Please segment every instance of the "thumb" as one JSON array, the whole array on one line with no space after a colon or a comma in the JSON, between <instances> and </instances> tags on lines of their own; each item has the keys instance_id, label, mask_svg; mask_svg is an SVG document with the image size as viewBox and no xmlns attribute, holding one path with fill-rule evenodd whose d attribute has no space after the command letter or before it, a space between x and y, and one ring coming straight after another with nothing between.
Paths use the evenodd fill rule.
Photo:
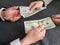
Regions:
<instances>
[{"instance_id":1,"label":"thumb","mask_svg":"<svg viewBox=\"0 0 60 45\"><path fill-rule=\"evenodd\" d=\"M37 32L42 32L44 29L45 31L45 29L44 25L42 25L38 27L35 29L39 31Z\"/></svg>"}]
</instances>

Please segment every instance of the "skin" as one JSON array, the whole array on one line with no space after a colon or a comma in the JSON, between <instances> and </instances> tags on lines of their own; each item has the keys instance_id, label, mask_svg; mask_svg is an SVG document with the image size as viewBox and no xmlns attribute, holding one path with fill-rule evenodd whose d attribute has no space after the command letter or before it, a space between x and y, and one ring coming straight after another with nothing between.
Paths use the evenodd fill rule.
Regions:
<instances>
[{"instance_id":1,"label":"skin","mask_svg":"<svg viewBox=\"0 0 60 45\"><path fill-rule=\"evenodd\" d=\"M20 13L18 9L18 6L15 6L11 7L7 9L4 11L2 11L2 15L5 20L9 21L14 22L20 19L21 17Z\"/></svg>"},{"instance_id":2,"label":"skin","mask_svg":"<svg viewBox=\"0 0 60 45\"><path fill-rule=\"evenodd\" d=\"M55 14L57 15L54 15L51 17L54 23L58 25L60 25L60 14Z\"/></svg>"},{"instance_id":3,"label":"skin","mask_svg":"<svg viewBox=\"0 0 60 45\"><path fill-rule=\"evenodd\" d=\"M38 41L43 39L45 37L46 29L45 31L44 26L39 26L41 27L38 27L34 29L33 29L26 34L28 35L24 36L26 37L22 39L21 42L22 45L29 45ZM28 43L27 44L27 42L28 42Z\"/></svg>"},{"instance_id":4,"label":"skin","mask_svg":"<svg viewBox=\"0 0 60 45\"><path fill-rule=\"evenodd\" d=\"M32 31L29 31L25 37L20 41L22 45L29 45L38 41L44 39L46 31L44 27L45 26L40 26L36 28L31 30ZM18 10L17 11L18 7L16 6L12 7L11 7L2 12L2 15L4 19L9 21L14 22L21 18L21 16ZM31 8L29 9L33 11L35 8L42 8L43 4L43 2L41 1L34 1L36 2L32 2L29 7ZM27 44L27 42L28 42L28 43Z\"/></svg>"},{"instance_id":5,"label":"skin","mask_svg":"<svg viewBox=\"0 0 60 45\"><path fill-rule=\"evenodd\" d=\"M32 2L29 6L31 11L33 11L37 8L42 8L43 6L43 1L34 1L36 2Z\"/></svg>"},{"instance_id":6,"label":"skin","mask_svg":"<svg viewBox=\"0 0 60 45\"><path fill-rule=\"evenodd\" d=\"M2 16L5 20L9 21L14 22L20 19L21 17L20 13L18 9L18 6L15 6L11 7L7 9L4 11L2 11ZM36 2L32 2L29 6L31 11L33 12L35 8L42 8L43 4L43 1L34 1Z\"/></svg>"}]
</instances>

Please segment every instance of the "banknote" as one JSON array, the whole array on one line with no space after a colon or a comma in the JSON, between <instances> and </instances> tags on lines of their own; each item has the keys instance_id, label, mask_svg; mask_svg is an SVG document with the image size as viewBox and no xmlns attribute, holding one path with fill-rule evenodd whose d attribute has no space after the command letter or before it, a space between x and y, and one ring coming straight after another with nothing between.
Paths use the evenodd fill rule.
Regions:
<instances>
[{"instance_id":1,"label":"banknote","mask_svg":"<svg viewBox=\"0 0 60 45\"><path fill-rule=\"evenodd\" d=\"M45 9L47 8L45 7L43 7L39 9L40 8L36 8L33 12L28 9L31 9L27 6L20 6L20 14L25 18L29 17ZM32 12L32 13L31 14L31 12Z\"/></svg>"},{"instance_id":2,"label":"banknote","mask_svg":"<svg viewBox=\"0 0 60 45\"><path fill-rule=\"evenodd\" d=\"M39 26L44 25L45 29L47 30L48 29L55 28L56 27L54 23L50 17L46 17L48 18L45 18L37 20L26 21L24 22L25 30L26 33L31 30Z\"/></svg>"}]
</instances>

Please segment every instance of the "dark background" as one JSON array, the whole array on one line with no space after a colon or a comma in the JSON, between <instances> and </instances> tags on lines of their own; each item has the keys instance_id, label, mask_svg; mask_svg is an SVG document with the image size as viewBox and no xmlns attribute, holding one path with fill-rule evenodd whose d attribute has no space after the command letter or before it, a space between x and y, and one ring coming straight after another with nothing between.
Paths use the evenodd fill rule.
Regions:
<instances>
[{"instance_id":1,"label":"dark background","mask_svg":"<svg viewBox=\"0 0 60 45\"><path fill-rule=\"evenodd\" d=\"M38 13L30 17L24 19L23 17L19 20L13 23L11 22L6 22L8 21L2 22L4 21L0 20L0 45L6 45L13 40L17 39L18 38L22 39L25 35L24 26L24 21L31 20L36 20L40 19L51 16L51 15L58 14L60 13L60 1L59 0L55 0L49 5L48 6L46 10L45 8L45 10ZM41 41L37 42L34 44L32 45L60 45L60 26L56 25L56 28L48 30L47 30L45 38ZM0 8L4 7L8 8L9 7L18 5L21 6L21 5L25 6L29 6L29 5L32 1L36 1L34 0L0 0Z\"/></svg>"}]
</instances>

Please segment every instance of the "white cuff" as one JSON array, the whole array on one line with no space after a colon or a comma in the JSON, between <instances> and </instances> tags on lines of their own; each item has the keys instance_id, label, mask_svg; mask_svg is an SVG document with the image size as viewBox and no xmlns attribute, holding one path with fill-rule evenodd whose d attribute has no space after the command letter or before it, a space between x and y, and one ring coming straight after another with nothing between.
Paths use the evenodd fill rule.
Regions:
<instances>
[{"instance_id":1,"label":"white cuff","mask_svg":"<svg viewBox=\"0 0 60 45\"><path fill-rule=\"evenodd\" d=\"M46 6L54 0L43 0L45 4L45 6Z\"/></svg>"},{"instance_id":2,"label":"white cuff","mask_svg":"<svg viewBox=\"0 0 60 45\"><path fill-rule=\"evenodd\" d=\"M10 41L10 45L21 45L20 40L19 38L15 40L11 42Z\"/></svg>"},{"instance_id":3,"label":"white cuff","mask_svg":"<svg viewBox=\"0 0 60 45\"><path fill-rule=\"evenodd\" d=\"M2 21L4 21L6 20L2 17L1 12L4 11L2 10L6 8L1 8L0 11L0 19L1 17Z\"/></svg>"}]
</instances>

